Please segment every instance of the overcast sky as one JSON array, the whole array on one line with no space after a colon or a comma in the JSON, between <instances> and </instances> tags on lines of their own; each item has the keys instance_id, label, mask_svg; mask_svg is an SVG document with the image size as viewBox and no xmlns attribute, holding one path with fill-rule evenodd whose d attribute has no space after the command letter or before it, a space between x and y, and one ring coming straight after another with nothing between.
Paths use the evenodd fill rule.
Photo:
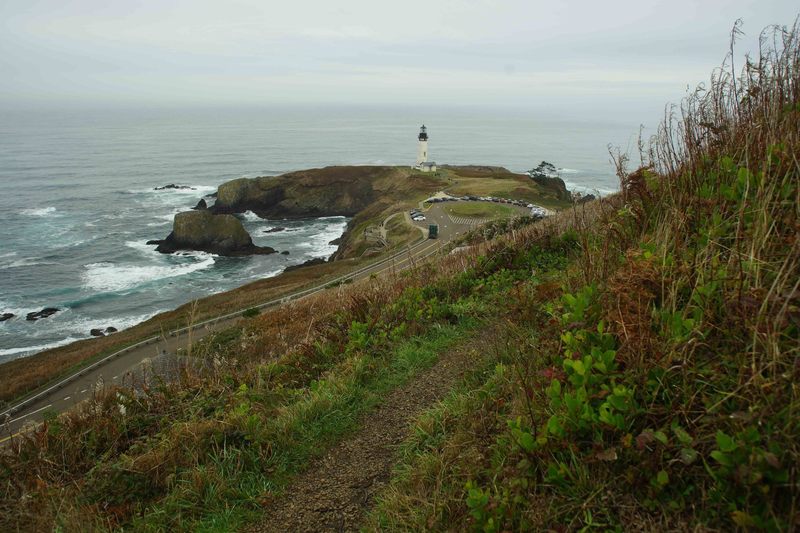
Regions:
<instances>
[{"instance_id":1,"label":"overcast sky","mask_svg":"<svg viewBox=\"0 0 800 533\"><path fill-rule=\"evenodd\" d=\"M502 106L562 111L591 109L642 111L680 98L689 86L704 80L724 56L732 23L742 17L747 35L741 48L752 47L761 28L772 23L790 25L798 13L797 0L591 0L427 0L231 0L219 1L197 0L1 0L0 5L0 106L51 105L215 105L334 104Z\"/></svg>"}]
</instances>

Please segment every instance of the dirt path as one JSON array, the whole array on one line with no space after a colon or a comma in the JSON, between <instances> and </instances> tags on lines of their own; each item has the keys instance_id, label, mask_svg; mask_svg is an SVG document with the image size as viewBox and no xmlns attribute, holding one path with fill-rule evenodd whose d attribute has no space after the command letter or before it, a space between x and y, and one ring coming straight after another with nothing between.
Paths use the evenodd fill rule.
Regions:
<instances>
[{"instance_id":1,"label":"dirt path","mask_svg":"<svg viewBox=\"0 0 800 533\"><path fill-rule=\"evenodd\" d=\"M397 446L407 435L409 423L448 392L470 365L473 357L468 349L463 348L451 350L443 354L434 366L418 375L404 386L389 393L384 403L362 420L358 433L334 447L320 459L314 461L305 473L288 486L284 496L269 504L263 521L248 530L253 532L322 531L355 531L371 507L374 497L388 482L396 458L395 454Z\"/></svg>"}]
</instances>

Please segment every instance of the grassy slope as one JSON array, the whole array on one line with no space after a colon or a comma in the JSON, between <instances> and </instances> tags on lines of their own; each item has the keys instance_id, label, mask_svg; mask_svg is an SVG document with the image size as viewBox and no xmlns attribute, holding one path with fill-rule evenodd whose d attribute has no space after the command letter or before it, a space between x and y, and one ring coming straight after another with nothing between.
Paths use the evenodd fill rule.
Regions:
<instances>
[{"instance_id":1,"label":"grassy slope","mask_svg":"<svg viewBox=\"0 0 800 533\"><path fill-rule=\"evenodd\" d=\"M800 426L798 389L800 338L800 232L800 136L800 59L797 30L783 37L786 48L765 55L733 85L728 77L685 105L681 124L665 124L652 146L652 167L623 176L623 194L596 219L576 213L581 252L573 266L547 283L521 286L516 304L521 312L510 328L488 379L478 374L417 422L393 481L370 518L368 529L584 530L796 530L800 525Z\"/></svg>"},{"instance_id":2,"label":"grassy slope","mask_svg":"<svg viewBox=\"0 0 800 533\"><path fill-rule=\"evenodd\" d=\"M554 209L560 209L568 206L570 202L564 195L564 191L559 191L557 184L553 182L550 187L542 187L535 183L526 175L513 173L505 169L476 167L452 167L444 170L450 184L445 190L452 195L459 196L467 195L486 196L521 199L546 207Z\"/></svg>"}]
</instances>

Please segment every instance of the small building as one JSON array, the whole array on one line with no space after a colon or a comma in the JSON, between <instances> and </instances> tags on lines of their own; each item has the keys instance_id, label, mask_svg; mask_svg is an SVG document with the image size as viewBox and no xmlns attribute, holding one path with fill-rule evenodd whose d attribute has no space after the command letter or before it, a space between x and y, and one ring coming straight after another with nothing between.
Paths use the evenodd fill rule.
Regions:
<instances>
[{"instance_id":1,"label":"small building","mask_svg":"<svg viewBox=\"0 0 800 533\"><path fill-rule=\"evenodd\" d=\"M426 126L423 124L420 129L420 132L418 136L418 153L415 168L423 172L435 172L437 168L435 162L428 161L428 135Z\"/></svg>"}]
</instances>

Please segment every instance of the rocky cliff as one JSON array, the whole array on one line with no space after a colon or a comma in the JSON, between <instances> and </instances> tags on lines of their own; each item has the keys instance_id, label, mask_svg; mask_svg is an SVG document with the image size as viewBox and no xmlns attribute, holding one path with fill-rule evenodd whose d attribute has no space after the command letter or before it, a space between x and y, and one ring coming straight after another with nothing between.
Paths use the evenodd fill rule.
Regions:
<instances>
[{"instance_id":1,"label":"rocky cliff","mask_svg":"<svg viewBox=\"0 0 800 533\"><path fill-rule=\"evenodd\" d=\"M216 215L206 210L181 212L174 217L173 229L167 238L159 243L156 250L162 253L170 253L180 250L196 250L228 256L236 256L258 254L268 254L276 252L273 248L255 246L250 236L243 226L240 220L233 216L226 214Z\"/></svg>"},{"instance_id":2,"label":"rocky cliff","mask_svg":"<svg viewBox=\"0 0 800 533\"><path fill-rule=\"evenodd\" d=\"M219 187L215 205L210 208L213 213L241 213L249 210L264 218L299 218L325 216L354 216L396 186L405 176L399 176L397 167L373 166L339 166L293 172L274 177L242 178L225 183ZM392 176L396 176L398 182L392 183Z\"/></svg>"}]
</instances>

